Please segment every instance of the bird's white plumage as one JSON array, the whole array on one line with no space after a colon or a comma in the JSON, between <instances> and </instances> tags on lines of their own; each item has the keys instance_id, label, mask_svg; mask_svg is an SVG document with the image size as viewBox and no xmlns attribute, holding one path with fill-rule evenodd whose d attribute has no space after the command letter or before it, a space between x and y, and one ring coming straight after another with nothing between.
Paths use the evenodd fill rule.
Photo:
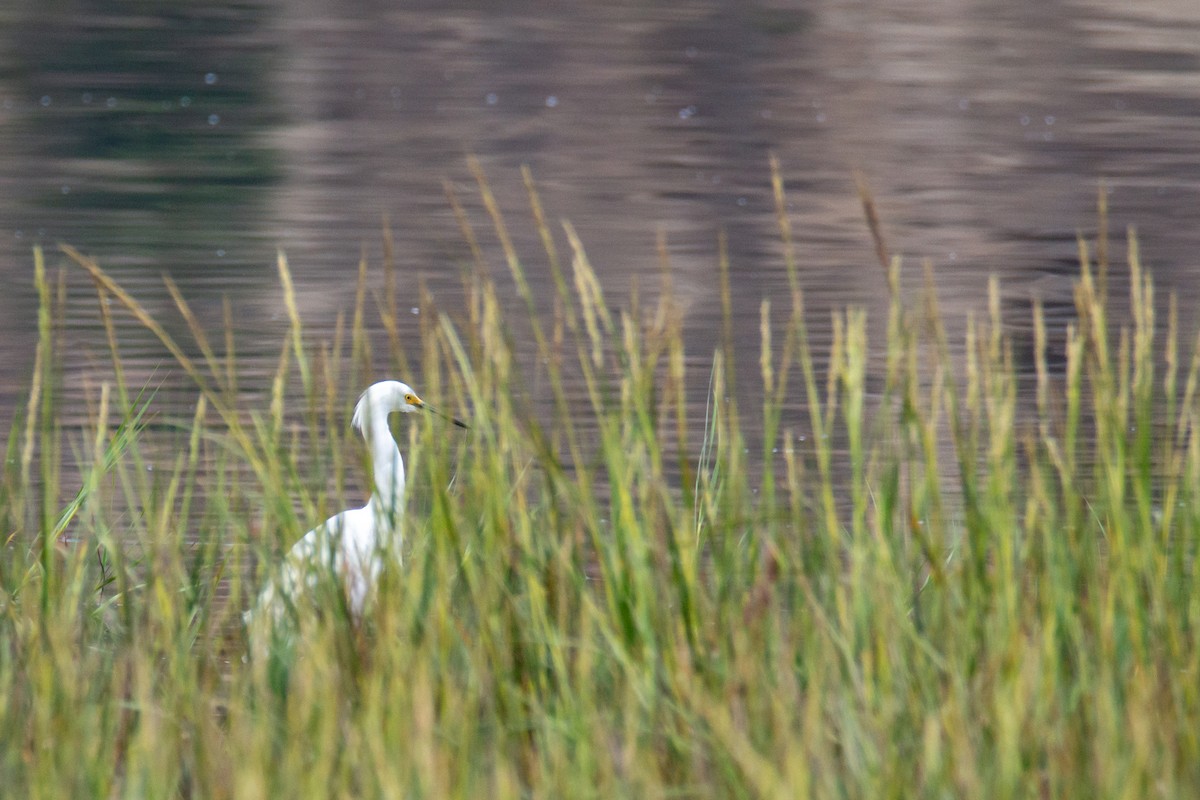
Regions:
<instances>
[{"instance_id":1,"label":"bird's white plumage","mask_svg":"<svg viewBox=\"0 0 1200 800\"><path fill-rule=\"evenodd\" d=\"M372 464L372 494L366 506L341 512L310 531L292 547L276 574L263 588L253 609L245 615L253 637L262 632L258 627L279 624L292 609L298 611L315 597L323 580L341 589L352 618L360 619L371 592L386 562L400 563L402 539L400 524L404 511L405 470L403 460L388 425L388 415L395 412L411 412L427 407L409 386L397 381L383 381L370 386L359 399L352 416L352 426L361 432L368 445Z\"/></svg>"}]
</instances>

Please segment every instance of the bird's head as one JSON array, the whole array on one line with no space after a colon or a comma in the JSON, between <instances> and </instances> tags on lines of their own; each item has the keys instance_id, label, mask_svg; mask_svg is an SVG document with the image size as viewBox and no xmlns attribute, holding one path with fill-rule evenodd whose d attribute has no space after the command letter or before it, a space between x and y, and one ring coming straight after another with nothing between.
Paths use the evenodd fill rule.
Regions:
<instances>
[{"instance_id":1,"label":"bird's head","mask_svg":"<svg viewBox=\"0 0 1200 800\"><path fill-rule=\"evenodd\" d=\"M420 410L428 411L439 416L444 416L424 402L409 385L398 381L383 381L371 385L361 396L355 408L351 424L361 432L366 432L365 427L369 418L379 415L385 417L393 412L408 413ZM466 428L466 424L456 419L445 417L458 426Z\"/></svg>"}]
</instances>

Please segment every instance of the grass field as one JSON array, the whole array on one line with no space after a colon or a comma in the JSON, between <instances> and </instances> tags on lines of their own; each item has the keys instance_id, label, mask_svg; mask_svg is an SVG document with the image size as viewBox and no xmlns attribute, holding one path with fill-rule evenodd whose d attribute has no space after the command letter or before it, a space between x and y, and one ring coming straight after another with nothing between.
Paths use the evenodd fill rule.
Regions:
<instances>
[{"instance_id":1,"label":"grass field","mask_svg":"<svg viewBox=\"0 0 1200 800\"><path fill-rule=\"evenodd\" d=\"M1022 378L1003 324L997 286L960 343L949 341L932 288L917 301L899 292L899 260L888 260L868 198L864 200L892 296L885 341L869 341L863 311L839 314L831 352L811 353L787 216L779 214L792 297L763 307L761 360L735 365L728 331L705 376L686 374L681 318L668 296L645 308L607 302L575 232L550 228L530 180L531 218L556 281L557 313L542 320L483 176L479 190L508 267L464 270L469 307L453 317L424 314L419 345L402 346L394 304L371 302L364 263L357 306L330 343L305 334L282 255L279 266L291 324L268 398L252 409L240 392L235 343L221 332L202 331L177 290L178 318L191 325L192 341L178 342L95 262L66 247L66 261L95 280L111 345L111 380L80 399L62 373L61 282L35 253L40 337L28 403L11 425L0 487L0 529L8 541L0 573L0 780L8 797L607 797L1054 797L1190 797L1200 791L1200 501L1196 345L1181 344L1173 302L1158 300L1130 241L1128 323L1109 322L1107 249L1082 244L1074 323L1054 342L1035 307L1032 377ZM422 418L398 428L413 484L404 569L385 576L373 614L357 630L336 607L307 626L289 670L243 659L240 613L278 553L363 486L363 448L348 426L350 406L371 377L411 377L419 392L472 422L468 433ZM161 419L152 387L126 385L115 315L142 323L196 387L192 419ZM515 338L489 274L529 303ZM65 404L90 409L83 436L60 418ZM698 381L711 387L702 417L684 395ZM533 362L551 411L529 399ZM165 461L150 440L170 434L179 445ZM804 397L805 419L784 415L785 398ZM867 356L884 368L868 394ZM388 331L386 354L367 334Z\"/></svg>"}]
</instances>

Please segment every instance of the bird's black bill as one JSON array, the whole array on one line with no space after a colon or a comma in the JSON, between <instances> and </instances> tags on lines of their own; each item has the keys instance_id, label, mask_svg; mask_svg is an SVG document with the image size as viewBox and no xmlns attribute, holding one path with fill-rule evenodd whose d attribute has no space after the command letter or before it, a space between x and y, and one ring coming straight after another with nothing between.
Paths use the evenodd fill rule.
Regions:
<instances>
[{"instance_id":1,"label":"bird's black bill","mask_svg":"<svg viewBox=\"0 0 1200 800\"><path fill-rule=\"evenodd\" d=\"M459 419L449 416L441 412L427 404L422 404L420 407L452 423L456 426L465 429L469 429L468 425Z\"/></svg>"}]
</instances>

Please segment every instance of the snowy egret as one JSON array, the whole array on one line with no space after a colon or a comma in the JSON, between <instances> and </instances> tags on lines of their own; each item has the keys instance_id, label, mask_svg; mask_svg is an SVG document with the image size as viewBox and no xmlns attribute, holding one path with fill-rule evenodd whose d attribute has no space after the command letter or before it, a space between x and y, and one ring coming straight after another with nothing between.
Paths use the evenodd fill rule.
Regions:
<instances>
[{"instance_id":1,"label":"snowy egret","mask_svg":"<svg viewBox=\"0 0 1200 800\"><path fill-rule=\"evenodd\" d=\"M408 413L423 410L441 416L459 427L467 428L465 423L442 414L422 401L411 387L398 381L382 381L372 385L360 396L353 413L352 424L365 438L370 452L373 475L372 495L365 506L340 512L306 534L290 549L277 575L262 588L255 607L244 616L254 638L258 638L256 628L261 624L279 624L287 610L305 602L302 593L313 594L322 580L334 579L344 594L348 611L356 621L360 620L367 598L387 558L400 564L402 537L400 526L404 511L405 472L403 459L388 425L389 414L396 412Z\"/></svg>"}]
</instances>

